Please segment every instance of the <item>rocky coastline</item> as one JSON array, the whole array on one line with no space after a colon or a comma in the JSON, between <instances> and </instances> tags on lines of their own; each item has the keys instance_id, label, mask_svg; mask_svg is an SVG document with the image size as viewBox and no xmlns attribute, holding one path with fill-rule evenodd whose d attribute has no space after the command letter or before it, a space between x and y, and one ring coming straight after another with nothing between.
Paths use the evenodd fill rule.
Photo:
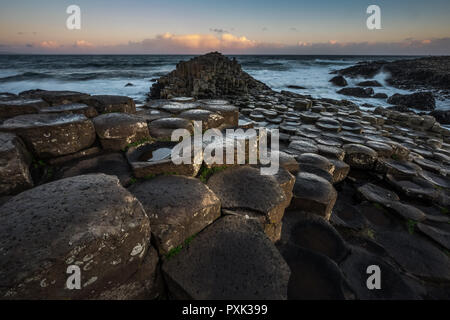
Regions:
<instances>
[{"instance_id":1,"label":"rocky coastline","mask_svg":"<svg viewBox=\"0 0 450 320\"><path fill-rule=\"evenodd\" d=\"M81 92L32 90L18 94L0 93L0 271L0 299L348 299L450 299L450 131L432 115L385 108L366 110L347 100L316 99L288 91L276 92L242 71L239 63L215 52L178 64L175 70L153 83L147 103L138 106L129 97L96 95ZM202 121L204 129L263 128L280 132L279 169L275 175L260 175L260 163L239 165L173 164L169 153L176 143L169 140L173 130L181 128L194 132L193 121ZM339 72L343 76L372 76L383 68L391 72L394 86L408 85L401 78L411 76L400 71L403 62L359 65ZM69 290L66 286L68 266L77 266L81 272L81 289ZM369 289L367 268L374 265L381 269L382 289ZM449 84L445 74L427 77L430 88L442 89ZM372 96L375 82L361 84L359 92ZM429 111L430 97L408 104ZM427 58L419 63L438 69L439 59ZM345 89L344 78L332 81ZM247 137L234 136L231 145ZM194 151L192 158L204 156Z\"/></svg>"}]
</instances>

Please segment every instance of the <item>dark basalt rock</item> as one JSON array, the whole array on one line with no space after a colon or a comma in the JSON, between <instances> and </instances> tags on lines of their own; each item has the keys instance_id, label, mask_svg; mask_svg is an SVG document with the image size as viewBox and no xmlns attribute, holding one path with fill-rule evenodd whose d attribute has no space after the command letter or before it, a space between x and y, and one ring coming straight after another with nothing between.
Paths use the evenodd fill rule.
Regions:
<instances>
[{"instance_id":1,"label":"dark basalt rock","mask_svg":"<svg viewBox=\"0 0 450 320\"><path fill-rule=\"evenodd\" d=\"M119 153L111 153L109 154L105 154L85 159L76 160L66 164L59 169L55 174L55 179L62 179L75 176L94 173L104 173L104 174L117 176L122 186L127 186L131 183L132 174L129 166L123 155Z\"/></svg>"},{"instance_id":2,"label":"dark basalt rock","mask_svg":"<svg viewBox=\"0 0 450 320\"><path fill-rule=\"evenodd\" d=\"M102 174L93 174L69 178L42 185L13 197L0 208L0 244L2 248L0 283L0 294L2 298L14 299L18 298L27 299L95 299L105 292L110 292L112 288L127 282L131 276L139 270L150 244L150 224L142 205L125 189L119 184L119 180L115 177ZM67 279L67 266L76 263L81 269L82 290L64 290Z\"/></svg>"},{"instance_id":3,"label":"dark basalt rock","mask_svg":"<svg viewBox=\"0 0 450 320\"><path fill-rule=\"evenodd\" d=\"M336 201L337 193L331 183L325 179L314 174L303 172L299 172L296 177L296 180L293 191L294 196L291 203L291 208L298 209L307 212L316 214L323 217L328 220L330 218L331 212Z\"/></svg>"},{"instance_id":4,"label":"dark basalt rock","mask_svg":"<svg viewBox=\"0 0 450 320\"><path fill-rule=\"evenodd\" d=\"M391 75L387 82L392 85L398 87L413 89L419 86L423 86L438 89L448 89L450 85L450 59L447 55L440 57L427 57L415 59L409 59L397 60L392 62L382 61L363 62L345 69L339 70L338 73L345 76L355 77L362 76L370 79L383 70Z\"/></svg>"},{"instance_id":5,"label":"dark basalt rock","mask_svg":"<svg viewBox=\"0 0 450 320\"><path fill-rule=\"evenodd\" d=\"M28 99L41 99L45 101L51 105L57 105L75 103L80 102L84 99L88 98L89 94L82 93L73 91L50 91L37 89L35 90L30 90L19 93L20 97Z\"/></svg>"},{"instance_id":6,"label":"dark basalt rock","mask_svg":"<svg viewBox=\"0 0 450 320\"><path fill-rule=\"evenodd\" d=\"M221 205L220 201L217 197L207 186L197 179L180 176L161 176L130 186L129 191L139 199L148 215L158 250L162 254L166 254L176 247L183 244L186 239L196 234L212 223L221 215Z\"/></svg>"},{"instance_id":7,"label":"dark basalt rock","mask_svg":"<svg viewBox=\"0 0 450 320\"><path fill-rule=\"evenodd\" d=\"M343 300L347 298L347 284L341 271L337 265L330 259L322 254L301 248L295 247L295 252L285 257L291 271L288 287L288 300Z\"/></svg>"},{"instance_id":8,"label":"dark basalt rock","mask_svg":"<svg viewBox=\"0 0 450 320\"><path fill-rule=\"evenodd\" d=\"M77 103L73 103L71 104L66 104L48 107L41 108L40 111L42 113L54 113L77 114L82 114L89 118L92 118L97 116L98 114L95 108L87 105L85 104Z\"/></svg>"},{"instance_id":9,"label":"dark basalt rock","mask_svg":"<svg viewBox=\"0 0 450 320\"><path fill-rule=\"evenodd\" d=\"M337 93L349 96L359 97L362 98L366 98L371 97L374 93L373 89L371 88L370 88L351 87L347 88L344 88L338 91L337 92Z\"/></svg>"},{"instance_id":10,"label":"dark basalt rock","mask_svg":"<svg viewBox=\"0 0 450 320\"><path fill-rule=\"evenodd\" d=\"M382 87L382 84L375 80L366 80L368 81L364 81L357 83L357 86L364 87Z\"/></svg>"},{"instance_id":11,"label":"dark basalt rock","mask_svg":"<svg viewBox=\"0 0 450 320\"><path fill-rule=\"evenodd\" d=\"M136 109L135 102L130 98L125 96L107 95L95 95L82 99L80 102L84 103L95 108L99 114L106 113L118 112L127 113L136 113Z\"/></svg>"},{"instance_id":12,"label":"dark basalt rock","mask_svg":"<svg viewBox=\"0 0 450 320\"><path fill-rule=\"evenodd\" d=\"M48 106L48 103L43 100L39 98L37 99L16 99L1 101L0 99L0 119L10 118L21 115L39 113L40 109Z\"/></svg>"},{"instance_id":13,"label":"dark basalt rock","mask_svg":"<svg viewBox=\"0 0 450 320\"><path fill-rule=\"evenodd\" d=\"M358 299L367 300L382 300L391 299L395 300L412 299L420 299L421 297L417 294L411 286L406 283L400 273L378 256L358 247L352 247L352 252L346 260L341 265L342 270L346 277L352 290L354 291ZM366 284L369 276L366 271L369 265L375 265L380 268L381 276L381 290L369 290Z\"/></svg>"},{"instance_id":14,"label":"dark basalt rock","mask_svg":"<svg viewBox=\"0 0 450 320\"><path fill-rule=\"evenodd\" d=\"M404 232L379 232L377 235L377 240L386 250L404 269L413 274L422 278L437 281L441 280L450 281L450 259L445 253L434 246L422 236L415 233L411 234Z\"/></svg>"},{"instance_id":15,"label":"dark basalt rock","mask_svg":"<svg viewBox=\"0 0 450 320\"><path fill-rule=\"evenodd\" d=\"M0 133L0 195L10 194L14 194L32 187L33 183L29 170L29 166L31 162L31 157L21 139L15 135L10 133Z\"/></svg>"},{"instance_id":16,"label":"dark basalt rock","mask_svg":"<svg viewBox=\"0 0 450 320\"><path fill-rule=\"evenodd\" d=\"M261 175L259 169L246 166L239 166L230 168L216 173L210 177L207 183L208 187L218 196L222 204L222 208L237 212L242 212L243 215L249 215L248 211L260 218L259 220L266 231L266 227L273 224L280 223L283 217L286 206L288 206L286 194L286 190L283 190L275 176ZM269 234L270 238L274 241L279 239L280 234Z\"/></svg>"},{"instance_id":17,"label":"dark basalt rock","mask_svg":"<svg viewBox=\"0 0 450 320\"><path fill-rule=\"evenodd\" d=\"M0 131L12 132L20 136L31 152L41 158L47 158L65 155L73 153L89 147L95 142L95 130L92 122L83 115L71 114L30 114L7 119L0 127Z\"/></svg>"},{"instance_id":18,"label":"dark basalt rock","mask_svg":"<svg viewBox=\"0 0 450 320\"><path fill-rule=\"evenodd\" d=\"M435 110L430 113L431 117L432 116L441 124L450 124L450 110Z\"/></svg>"},{"instance_id":19,"label":"dark basalt rock","mask_svg":"<svg viewBox=\"0 0 450 320\"><path fill-rule=\"evenodd\" d=\"M93 119L96 132L104 149L117 151L122 150L130 144L144 140L148 140L150 138L147 122L136 116L124 113L110 113L106 114L103 114Z\"/></svg>"},{"instance_id":20,"label":"dark basalt rock","mask_svg":"<svg viewBox=\"0 0 450 320\"><path fill-rule=\"evenodd\" d=\"M395 94L388 99L387 102L394 105L400 105L416 109L423 110L434 110L435 106L435 100L433 94L430 92L416 92L418 93L408 94L410 95Z\"/></svg>"},{"instance_id":21,"label":"dark basalt rock","mask_svg":"<svg viewBox=\"0 0 450 320\"><path fill-rule=\"evenodd\" d=\"M329 82L330 82L337 86L339 86L344 87L348 85L347 81L346 80L343 76L336 76L329 80Z\"/></svg>"},{"instance_id":22,"label":"dark basalt rock","mask_svg":"<svg viewBox=\"0 0 450 320\"><path fill-rule=\"evenodd\" d=\"M183 61L178 64L175 70L159 79L157 83L153 84L151 90L150 94L152 98L170 98L180 96L187 96L199 98L211 98L222 97L228 95L235 95L246 94L254 90L271 90L264 84L254 79L242 70L236 60L231 60L216 51L202 56L196 57L188 61Z\"/></svg>"},{"instance_id":23,"label":"dark basalt rock","mask_svg":"<svg viewBox=\"0 0 450 320\"><path fill-rule=\"evenodd\" d=\"M162 267L169 291L171 297L179 299L257 299L286 299L288 283L291 271L278 251L266 236L256 222L242 217L228 215L220 219L198 234L187 247L182 249L178 254L164 262Z\"/></svg>"}]
</instances>

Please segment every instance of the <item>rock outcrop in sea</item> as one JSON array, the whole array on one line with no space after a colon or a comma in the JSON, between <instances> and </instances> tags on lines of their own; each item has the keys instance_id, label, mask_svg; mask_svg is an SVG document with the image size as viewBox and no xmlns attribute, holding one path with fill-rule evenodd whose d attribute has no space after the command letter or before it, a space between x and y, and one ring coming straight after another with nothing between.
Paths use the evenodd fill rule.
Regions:
<instances>
[{"instance_id":1,"label":"rock outcrop in sea","mask_svg":"<svg viewBox=\"0 0 450 320\"><path fill-rule=\"evenodd\" d=\"M235 59L230 60L217 52L213 52L203 56L194 58L186 62L181 62L177 65L176 69L167 75L160 78L152 87L150 96L153 98L170 98L180 96L191 96L197 98L212 98L227 95L237 95L246 94L269 88L264 84L253 78L241 69L241 67Z\"/></svg>"},{"instance_id":2,"label":"rock outcrop in sea","mask_svg":"<svg viewBox=\"0 0 450 320\"><path fill-rule=\"evenodd\" d=\"M33 90L16 95L0 94L0 299L450 299L450 130L444 127L432 116L379 108L367 112L347 100L316 99L286 91L276 92L244 73L236 62L215 52L179 64L176 70L160 79L152 88L152 98L144 105L136 106L132 98L117 96L97 96L78 92ZM250 134L238 134L219 141L204 141L204 145L235 146L237 141L246 144L245 164L207 164L203 152L193 149L190 156L198 161L180 165L173 164L171 153L177 142L169 141L172 131L181 128L194 132L193 120L202 121L203 128L228 129L266 128L280 131L280 150L268 150L279 158L280 170L274 175L260 175L260 169L268 164L249 164ZM382 290L369 290L367 286L367 268L372 265L380 267ZM79 290L68 290L68 268L79 269L81 277ZM255 150L261 145L256 139Z\"/></svg>"}]
</instances>

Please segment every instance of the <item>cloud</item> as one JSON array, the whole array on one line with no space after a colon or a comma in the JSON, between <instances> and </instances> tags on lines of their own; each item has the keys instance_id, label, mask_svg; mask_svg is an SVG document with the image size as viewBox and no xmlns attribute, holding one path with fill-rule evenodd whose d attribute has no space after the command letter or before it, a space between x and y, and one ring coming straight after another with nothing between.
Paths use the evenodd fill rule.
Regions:
<instances>
[{"instance_id":1,"label":"cloud","mask_svg":"<svg viewBox=\"0 0 450 320\"><path fill-rule=\"evenodd\" d=\"M25 53L30 52L37 53L41 52L66 53L130 54L201 54L212 51L219 51L225 54L300 54L311 55L318 54L345 55L450 55L450 37L445 38L407 39L395 42L344 42L332 39L321 43L300 40L293 44L257 41L247 38L246 36L223 32L215 32L211 34L175 34L169 33L161 34L151 38L140 41L114 45L100 46L85 40L79 40L74 43L59 44L54 41L47 41L32 43L24 43L20 45L8 45L7 49ZM221 29L219 31L226 31Z\"/></svg>"},{"instance_id":2,"label":"cloud","mask_svg":"<svg viewBox=\"0 0 450 320\"><path fill-rule=\"evenodd\" d=\"M169 33L164 33L166 34L156 36L155 38L150 39L146 39L140 42L130 42L129 47L137 49L140 48L145 51L150 50L154 52L173 53L194 53L218 50L219 51L227 52L235 50L244 50L253 48L259 44L255 41L250 40L243 36L236 36L229 33L223 33L219 35L207 34L193 34L177 35Z\"/></svg>"},{"instance_id":3,"label":"cloud","mask_svg":"<svg viewBox=\"0 0 450 320\"><path fill-rule=\"evenodd\" d=\"M84 40L77 40L73 46L73 47L78 48L93 48L94 46L93 44Z\"/></svg>"},{"instance_id":4,"label":"cloud","mask_svg":"<svg viewBox=\"0 0 450 320\"><path fill-rule=\"evenodd\" d=\"M40 47L47 49L54 49L58 47L59 47L58 43L54 41L44 41L40 43Z\"/></svg>"}]
</instances>

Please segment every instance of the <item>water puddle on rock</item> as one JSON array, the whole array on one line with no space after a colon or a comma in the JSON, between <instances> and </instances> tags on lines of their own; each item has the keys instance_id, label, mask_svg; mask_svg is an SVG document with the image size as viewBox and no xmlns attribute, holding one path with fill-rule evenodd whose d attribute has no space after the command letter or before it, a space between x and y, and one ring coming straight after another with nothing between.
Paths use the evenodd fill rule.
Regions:
<instances>
[{"instance_id":1,"label":"water puddle on rock","mask_svg":"<svg viewBox=\"0 0 450 320\"><path fill-rule=\"evenodd\" d=\"M147 151L140 156L139 161L145 161L149 162L165 160L170 158L172 149L170 148L159 148L159 149Z\"/></svg>"}]
</instances>

